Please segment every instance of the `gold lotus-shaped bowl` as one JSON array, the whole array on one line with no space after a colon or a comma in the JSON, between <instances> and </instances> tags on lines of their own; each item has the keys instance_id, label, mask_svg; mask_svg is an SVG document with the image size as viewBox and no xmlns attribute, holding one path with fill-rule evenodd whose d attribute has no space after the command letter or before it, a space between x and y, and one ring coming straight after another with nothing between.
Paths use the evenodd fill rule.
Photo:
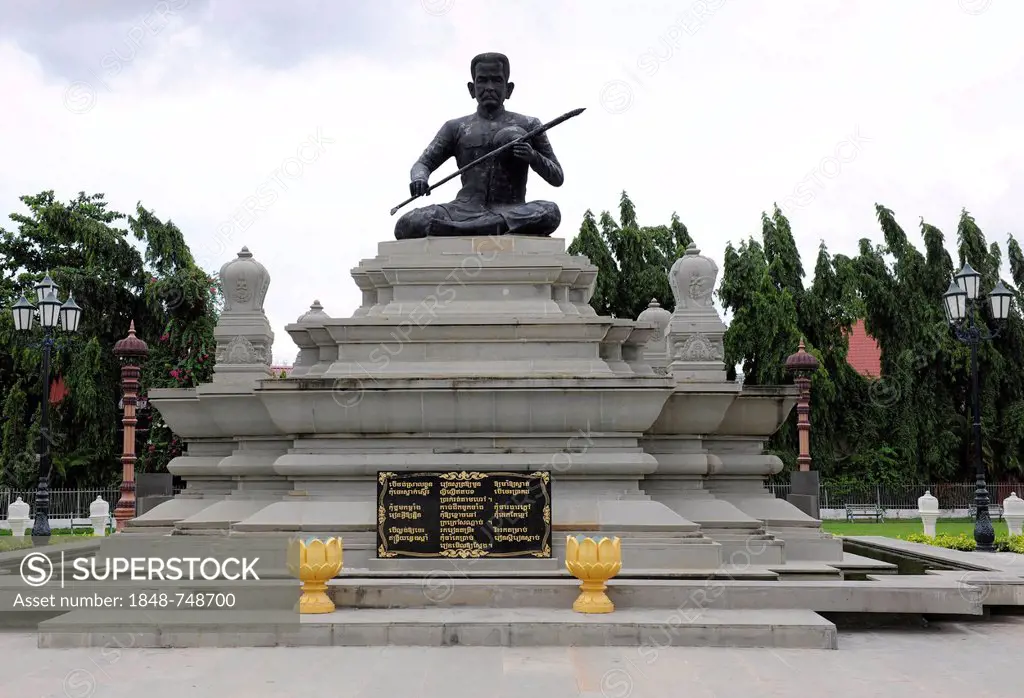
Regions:
<instances>
[{"instance_id":1,"label":"gold lotus-shaped bowl","mask_svg":"<svg viewBox=\"0 0 1024 698\"><path fill-rule=\"evenodd\" d=\"M289 572L294 576L304 582L325 582L337 575L343 565L342 538L332 537L325 541L315 538L304 541L297 539L290 541L288 550L287 565Z\"/></svg>"},{"instance_id":2,"label":"gold lotus-shaped bowl","mask_svg":"<svg viewBox=\"0 0 1024 698\"><path fill-rule=\"evenodd\" d=\"M604 582L618 574L622 567L621 542L618 537L610 538L604 537L599 540L587 537L568 536L566 547L566 566L572 575L584 582Z\"/></svg>"}]
</instances>

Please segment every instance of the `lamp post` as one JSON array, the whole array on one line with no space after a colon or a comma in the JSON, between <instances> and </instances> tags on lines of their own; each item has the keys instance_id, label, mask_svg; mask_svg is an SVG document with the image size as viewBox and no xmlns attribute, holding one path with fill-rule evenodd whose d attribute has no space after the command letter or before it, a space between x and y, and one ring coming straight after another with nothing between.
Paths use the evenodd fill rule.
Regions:
<instances>
[{"instance_id":1,"label":"lamp post","mask_svg":"<svg viewBox=\"0 0 1024 698\"><path fill-rule=\"evenodd\" d=\"M972 427L973 453L976 476L975 508L976 512L974 535L978 552L994 552L995 535L989 512L989 495L987 490L986 473L982 455L978 350L980 343L997 337L1002 328L1002 323L1009 317L1012 293L1000 280L988 296L993 317L999 324L995 332L989 332L981 318L975 318L984 300L979 297L981 275L966 262L963 269L956 274L947 291L943 294L944 310L958 340L970 346L971 360L971 384L973 423Z\"/></svg>"},{"instance_id":2,"label":"lamp post","mask_svg":"<svg viewBox=\"0 0 1024 698\"><path fill-rule=\"evenodd\" d=\"M790 492L786 500L814 519L820 519L820 474L811 469L812 461L810 453L810 413L811 379L813 374L819 367L819 363L815 357L806 351L805 342L801 339L798 346L798 351L786 359L785 369L792 375L799 392L797 405L798 453L797 461L798 470L790 473Z\"/></svg>"},{"instance_id":3,"label":"lamp post","mask_svg":"<svg viewBox=\"0 0 1024 698\"><path fill-rule=\"evenodd\" d=\"M811 376L819 368L819 363L814 356L806 352L804 340L801 339L796 353L787 358L785 366L787 371L794 375L794 381L800 391L797 406L798 421L797 425L798 433L798 456L797 461L800 472L810 472L812 461L810 453L810 408Z\"/></svg>"},{"instance_id":4,"label":"lamp post","mask_svg":"<svg viewBox=\"0 0 1024 698\"><path fill-rule=\"evenodd\" d=\"M116 531L122 531L129 520L136 516L136 490L134 468L136 460L135 445L136 407L139 402L138 396L139 380L141 374L140 363L148 354L148 346L144 341L137 337L133 320L130 325L128 336L120 340L115 344L113 352L121 363L122 403L123 411L123 449L122 460L123 474L119 500L115 509Z\"/></svg>"},{"instance_id":5,"label":"lamp post","mask_svg":"<svg viewBox=\"0 0 1024 698\"><path fill-rule=\"evenodd\" d=\"M57 299L58 287L47 273L42 281L35 285L37 306L32 305L23 295L12 308L16 330L26 332L32 331L34 317L38 315L43 331L42 350L42 376L40 437L38 450L39 460L38 482L34 505L35 514L32 535L34 545L44 545L48 543L50 534L49 517L49 484L51 468L49 418L49 397L51 352L55 344L55 333L59 326L69 334L77 331L82 311L70 295L63 304Z\"/></svg>"}]
</instances>

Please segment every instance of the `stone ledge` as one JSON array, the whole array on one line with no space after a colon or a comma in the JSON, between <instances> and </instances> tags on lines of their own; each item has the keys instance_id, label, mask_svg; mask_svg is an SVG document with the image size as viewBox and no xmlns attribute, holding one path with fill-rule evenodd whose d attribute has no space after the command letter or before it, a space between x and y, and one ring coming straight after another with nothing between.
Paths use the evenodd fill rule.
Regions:
<instances>
[{"instance_id":1,"label":"stone ledge","mask_svg":"<svg viewBox=\"0 0 1024 698\"><path fill-rule=\"evenodd\" d=\"M983 614L982 604L996 603L982 585L939 576L886 576L870 581L817 581L697 580L616 578L609 584L608 595L621 611L697 612L704 610L809 610L822 613L914 614L967 616ZM348 611L398 609L499 611L503 609L530 608L558 612L569 609L578 595L579 581L569 578L526 579L473 577L439 570L414 577L347 576L330 581L328 592L338 608ZM299 594L298 581L288 579L243 583L231 582L149 583L76 585L71 596L98 595L164 593L173 599L179 594L220 592L233 594L234 612L207 610L181 613L175 622L206 623L223 616L222 624L263 624L267 613L284 614L285 620L296 618L291 610ZM111 613L124 612L115 610L92 612L94 621L104 626ZM22 589L0 586L0 600L9 600ZM21 611L0 616L0 623L15 618L29 618L29 612ZM130 612L132 621L148 618L145 608ZM54 608L44 617L53 619L64 611ZM1024 586L1016 585L1015 590L1024 592Z\"/></svg>"},{"instance_id":2,"label":"stone ledge","mask_svg":"<svg viewBox=\"0 0 1024 698\"><path fill-rule=\"evenodd\" d=\"M603 615L586 615L567 610L520 608L514 609L387 609L344 610L318 616L303 616L300 623L270 623L243 628L221 625L214 620L204 624L176 622L172 613L153 613L149 622L110 617L99 623L94 615L71 613L40 624L38 643L39 648L96 647L141 648L174 647L359 646L403 645L408 646L688 646L838 649L836 626L813 612L802 610L760 610L728 611L708 609L686 614L661 610L625 610Z\"/></svg>"}]
</instances>

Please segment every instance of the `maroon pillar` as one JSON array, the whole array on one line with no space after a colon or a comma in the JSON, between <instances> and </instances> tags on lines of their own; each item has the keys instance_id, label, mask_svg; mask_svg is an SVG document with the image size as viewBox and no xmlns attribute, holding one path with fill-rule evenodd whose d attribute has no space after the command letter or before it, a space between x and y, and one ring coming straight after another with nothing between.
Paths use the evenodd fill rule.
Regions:
<instances>
[{"instance_id":1,"label":"maroon pillar","mask_svg":"<svg viewBox=\"0 0 1024 698\"><path fill-rule=\"evenodd\" d=\"M800 472L807 472L811 470L812 461L810 453L810 410L811 376L818 368L819 364L815 357L805 351L804 339L801 339L797 352L789 357L786 362L786 369L794 375L794 381L799 390L799 394L797 406L798 450L797 462Z\"/></svg>"},{"instance_id":2,"label":"maroon pillar","mask_svg":"<svg viewBox=\"0 0 1024 698\"><path fill-rule=\"evenodd\" d=\"M128 335L116 343L113 351L121 363L121 376L123 411L123 451L121 459L123 472L119 499L114 512L117 531L122 531L128 521L136 516L136 505L134 467L136 459L135 444L136 409L141 371L140 363L148 354L148 347L144 341L136 337L134 325L132 320Z\"/></svg>"}]
</instances>

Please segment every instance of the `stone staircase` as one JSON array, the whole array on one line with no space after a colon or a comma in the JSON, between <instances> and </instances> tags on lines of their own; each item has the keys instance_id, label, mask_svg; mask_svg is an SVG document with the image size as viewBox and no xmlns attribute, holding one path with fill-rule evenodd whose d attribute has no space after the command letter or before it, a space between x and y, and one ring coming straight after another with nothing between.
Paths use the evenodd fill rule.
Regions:
<instances>
[{"instance_id":1,"label":"stone staircase","mask_svg":"<svg viewBox=\"0 0 1024 698\"><path fill-rule=\"evenodd\" d=\"M837 626L825 617L831 614L898 614L982 616L985 591L954 577L938 575L869 575L865 581L771 579L767 570L741 578L682 578L670 575L616 578L608 589L617 611L604 615L575 614L570 608L578 593L578 581L563 575L498 576L479 570L461 577L448 572L416 573L375 573L353 570L332 581L327 590L339 610L331 614L299 616L291 610L298 593L297 582L286 579L263 580L258 583L196 582L132 587L135 593L233 593L235 610L212 609L77 610L42 621L38 627L40 648L124 646L145 647L354 645L605 646L684 646L837 648ZM95 584L95 593L110 593L114 585ZM88 594L92 588L76 587L76 594Z\"/></svg>"}]
</instances>

